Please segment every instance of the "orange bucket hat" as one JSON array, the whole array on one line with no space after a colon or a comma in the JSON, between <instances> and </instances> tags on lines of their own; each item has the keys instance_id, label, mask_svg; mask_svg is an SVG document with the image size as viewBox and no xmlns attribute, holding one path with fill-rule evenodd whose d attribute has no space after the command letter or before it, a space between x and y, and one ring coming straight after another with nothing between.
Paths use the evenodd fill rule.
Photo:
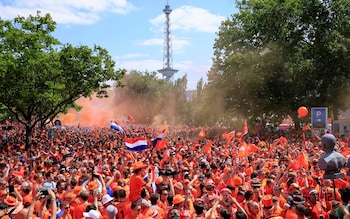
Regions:
<instances>
[{"instance_id":1,"label":"orange bucket hat","mask_svg":"<svg viewBox=\"0 0 350 219\"><path fill-rule=\"evenodd\" d=\"M132 170L135 170L133 171L147 167L147 165L142 162L137 162L132 165Z\"/></svg>"},{"instance_id":2,"label":"orange bucket hat","mask_svg":"<svg viewBox=\"0 0 350 219\"><path fill-rule=\"evenodd\" d=\"M177 195L174 196L173 200L173 204L178 204L184 202L185 200L184 196L182 195L177 194Z\"/></svg>"}]
</instances>

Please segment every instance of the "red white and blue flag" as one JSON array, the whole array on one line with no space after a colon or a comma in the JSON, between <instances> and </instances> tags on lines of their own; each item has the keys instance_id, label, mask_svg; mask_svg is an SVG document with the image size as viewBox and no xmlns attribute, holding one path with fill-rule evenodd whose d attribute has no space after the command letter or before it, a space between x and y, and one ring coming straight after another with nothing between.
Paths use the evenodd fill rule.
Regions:
<instances>
[{"instance_id":1,"label":"red white and blue flag","mask_svg":"<svg viewBox=\"0 0 350 219\"><path fill-rule=\"evenodd\" d=\"M165 128L156 138L152 140L152 151L154 149L159 141L163 139L165 131L167 130Z\"/></svg>"},{"instance_id":2,"label":"red white and blue flag","mask_svg":"<svg viewBox=\"0 0 350 219\"><path fill-rule=\"evenodd\" d=\"M124 139L125 144L128 150L138 151L148 149L148 140L146 138L138 137L139 138L130 139L128 138Z\"/></svg>"},{"instance_id":3,"label":"red white and blue flag","mask_svg":"<svg viewBox=\"0 0 350 219\"><path fill-rule=\"evenodd\" d=\"M124 131L122 127L118 124L115 122L111 121L111 127L110 125L111 129L118 131L122 133L124 133Z\"/></svg>"}]
</instances>

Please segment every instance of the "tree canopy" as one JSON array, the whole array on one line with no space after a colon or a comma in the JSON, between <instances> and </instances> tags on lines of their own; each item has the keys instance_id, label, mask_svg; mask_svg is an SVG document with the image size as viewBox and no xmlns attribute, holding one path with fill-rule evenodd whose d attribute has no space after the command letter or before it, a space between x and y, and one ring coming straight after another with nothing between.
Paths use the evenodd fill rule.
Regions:
<instances>
[{"instance_id":1,"label":"tree canopy","mask_svg":"<svg viewBox=\"0 0 350 219\"><path fill-rule=\"evenodd\" d=\"M119 112L123 114L130 114L140 123L152 123L155 118L158 118L162 120L167 120L173 123L182 123L186 121L186 115L188 115L188 106L185 98L186 96L187 77L185 74L183 77L176 80L172 83L168 83L164 80L157 77L157 72L144 72L132 71L124 77L122 83L126 86L115 90L115 104L122 110L127 108L127 112Z\"/></svg>"},{"instance_id":2,"label":"tree canopy","mask_svg":"<svg viewBox=\"0 0 350 219\"><path fill-rule=\"evenodd\" d=\"M225 114L217 115L215 120L219 120L221 115L228 116L239 115L246 118L255 118L262 115L291 115L296 118L298 106L308 106L309 108L319 106L327 106L336 116L339 109L347 109L349 105L345 98L349 94L350 72L350 2L345 0L334 1L274 0L243 0L237 2L238 12L222 23L214 47L214 63L208 75L208 82L204 88L207 98L206 103L214 105L219 102L223 107Z\"/></svg>"},{"instance_id":3,"label":"tree canopy","mask_svg":"<svg viewBox=\"0 0 350 219\"><path fill-rule=\"evenodd\" d=\"M92 48L83 45L75 47L69 44L62 44L50 34L56 29L56 24L48 13L42 17L39 12L34 16L30 16L26 18L19 16L12 21L8 20L0 20L0 103L20 122L26 126L27 134L27 144L29 144L30 133L34 126L40 122L45 122L54 118L60 113L65 112L68 108L78 107L74 102L81 97L90 97L95 91L101 98L106 95L106 88L111 86L108 81L114 81L119 86L120 80L125 74L125 70L115 70L115 63L106 49L96 45Z\"/></svg>"}]
</instances>

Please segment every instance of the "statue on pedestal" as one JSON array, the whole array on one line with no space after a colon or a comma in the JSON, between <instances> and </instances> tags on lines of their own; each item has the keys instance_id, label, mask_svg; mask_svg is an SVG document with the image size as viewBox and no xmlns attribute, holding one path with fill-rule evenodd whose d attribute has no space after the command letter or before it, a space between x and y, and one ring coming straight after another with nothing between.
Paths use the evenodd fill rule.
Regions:
<instances>
[{"instance_id":1,"label":"statue on pedestal","mask_svg":"<svg viewBox=\"0 0 350 219\"><path fill-rule=\"evenodd\" d=\"M333 150L336 144L336 139L334 135L332 134L327 133L322 136L321 141L321 145L322 149L326 152L319 160L319 167L320 169L325 171L323 178L326 179L332 179L343 178L344 174L341 170L341 168L345 167L346 161L345 157L341 154Z\"/></svg>"}]
</instances>

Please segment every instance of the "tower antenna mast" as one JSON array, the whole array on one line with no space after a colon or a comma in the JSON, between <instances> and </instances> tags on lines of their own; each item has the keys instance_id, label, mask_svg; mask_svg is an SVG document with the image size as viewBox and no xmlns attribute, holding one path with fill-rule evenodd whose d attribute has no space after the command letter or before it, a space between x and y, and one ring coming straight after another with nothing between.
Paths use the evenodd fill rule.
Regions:
<instances>
[{"instance_id":1,"label":"tower antenna mast","mask_svg":"<svg viewBox=\"0 0 350 219\"><path fill-rule=\"evenodd\" d=\"M166 20L165 19L164 37L163 58L163 69L158 70L158 72L162 74L164 79L168 82L172 82L173 80L174 74L178 72L178 70L174 69L173 70L172 61L173 63L172 56L172 46L171 41L170 20L170 15L172 11L167 0L167 4L163 10Z\"/></svg>"}]
</instances>

